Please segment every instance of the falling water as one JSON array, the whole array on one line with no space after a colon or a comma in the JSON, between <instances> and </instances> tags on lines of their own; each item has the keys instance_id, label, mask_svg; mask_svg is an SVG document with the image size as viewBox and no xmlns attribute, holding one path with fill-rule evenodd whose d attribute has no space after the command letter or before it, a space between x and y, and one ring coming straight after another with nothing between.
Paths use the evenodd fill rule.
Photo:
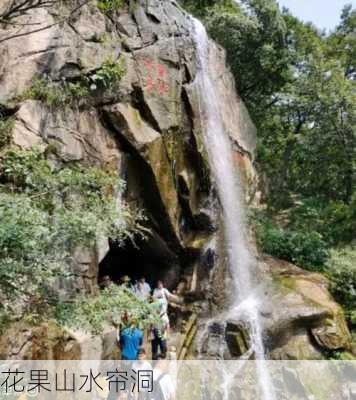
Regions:
<instances>
[{"instance_id":1,"label":"falling water","mask_svg":"<svg viewBox=\"0 0 356 400\"><path fill-rule=\"evenodd\" d=\"M233 283L233 303L228 315L243 320L249 328L251 343L257 362L257 370L262 398L266 400L274 399L273 390L265 363L265 358L259 310L259 298L255 293L252 277L256 276L256 260L249 248L248 237L245 219L243 193L241 182L233 162L232 150L229 136L225 131L220 109L218 92L214 84L215 78L210 70L209 53L209 40L205 29L201 22L194 18L195 36L199 66L196 79L199 95L199 103L205 146L213 173L222 207L227 255Z\"/></svg>"}]
</instances>

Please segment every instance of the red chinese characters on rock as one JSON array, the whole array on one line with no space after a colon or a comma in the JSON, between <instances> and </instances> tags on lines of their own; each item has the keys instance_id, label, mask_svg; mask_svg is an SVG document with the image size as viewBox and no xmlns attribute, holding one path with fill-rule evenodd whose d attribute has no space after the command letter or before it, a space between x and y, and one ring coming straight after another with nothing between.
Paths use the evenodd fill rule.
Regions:
<instances>
[{"instance_id":1,"label":"red chinese characters on rock","mask_svg":"<svg viewBox=\"0 0 356 400\"><path fill-rule=\"evenodd\" d=\"M148 93L156 93L160 95L165 95L169 93L169 78L167 68L162 64L156 61L153 61L147 58L143 60L143 62L145 69L146 74L144 78L144 85Z\"/></svg>"}]
</instances>

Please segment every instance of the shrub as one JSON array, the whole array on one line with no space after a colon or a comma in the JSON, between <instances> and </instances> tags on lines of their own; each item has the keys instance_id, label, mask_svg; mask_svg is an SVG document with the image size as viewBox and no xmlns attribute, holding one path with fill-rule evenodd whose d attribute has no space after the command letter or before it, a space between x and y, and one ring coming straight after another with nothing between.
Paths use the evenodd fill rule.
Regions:
<instances>
[{"instance_id":1,"label":"shrub","mask_svg":"<svg viewBox=\"0 0 356 400\"><path fill-rule=\"evenodd\" d=\"M116 61L109 58L101 66L96 72L87 76L83 76L76 82L65 81L60 82L56 82L48 78L39 78L35 79L31 87L22 94L14 100L21 101L28 99L38 100L50 107L63 107L81 101L86 101L97 89L105 91L118 84L126 72L123 59Z\"/></svg>"},{"instance_id":2,"label":"shrub","mask_svg":"<svg viewBox=\"0 0 356 400\"><path fill-rule=\"evenodd\" d=\"M52 292L52 284L60 275L64 278L70 269L72 260L71 256L73 249L79 246L90 247L95 243L98 236L110 237L120 244L127 238L143 232L138 222L143 219L142 212L130 210L125 203L117 201L117 196L123 190L124 186L117 176L95 168L66 167L62 168L54 168L39 151L25 151L10 148L2 157L0 164L0 179L3 184L0 196L0 296L2 300L0 308L1 319L6 320L5 316L18 315L12 312L12 303L27 305L24 310L29 312L35 303L44 309Z\"/></svg>"},{"instance_id":3,"label":"shrub","mask_svg":"<svg viewBox=\"0 0 356 400\"><path fill-rule=\"evenodd\" d=\"M86 97L89 95L89 90L84 82L80 81L75 83L70 82L62 83L55 82L48 78L36 78L31 87L16 99L19 100L33 99L41 101L49 107L60 107Z\"/></svg>"},{"instance_id":4,"label":"shrub","mask_svg":"<svg viewBox=\"0 0 356 400\"><path fill-rule=\"evenodd\" d=\"M98 0L97 3L98 8L104 13L109 13L119 9L124 5L124 0Z\"/></svg>"},{"instance_id":5,"label":"shrub","mask_svg":"<svg viewBox=\"0 0 356 400\"><path fill-rule=\"evenodd\" d=\"M326 243L320 234L314 231L307 232L303 231L295 231L278 227L270 221L266 219L260 219L257 223L256 229L257 241L262 251L273 256L292 262L306 269L314 271L321 271L325 268L325 264L329 256Z\"/></svg>"},{"instance_id":6,"label":"shrub","mask_svg":"<svg viewBox=\"0 0 356 400\"><path fill-rule=\"evenodd\" d=\"M125 68L122 59L120 61L116 62L110 59L103 63L100 69L94 74L90 76L90 81L94 83L91 85L91 89L96 89L97 87L107 89L111 86L117 84L121 79L125 73Z\"/></svg>"},{"instance_id":7,"label":"shrub","mask_svg":"<svg viewBox=\"0 0 356 400\"><path fill-rule=\"evenodd\" d=\"M331 290L336 299L345 309L346 315L352 324L356 326L356 246L352 245L342 249L332 250L330 259L327 266L327 273L331 282Z\"/></svg>"},{"instance_id":8,"label":"shrub","mask_svg":"<svg viewBox=\"0 0 356 400\"><path fill-rule=\"evenodd\" d=\"M74 303L61 304L57 306L55 315L56 319L60 324L69 326L75 328L83 329L93 334L102 332L104 326L110 322L119 323L124 313L137 320L141 328L147 328L150 324L159 322L156 304L154 303L150 304L139 299L128 289L113 284L109 287L101 291L100 295L93 297L84 296L78 299Z\"/></svg>"}]
</instances>

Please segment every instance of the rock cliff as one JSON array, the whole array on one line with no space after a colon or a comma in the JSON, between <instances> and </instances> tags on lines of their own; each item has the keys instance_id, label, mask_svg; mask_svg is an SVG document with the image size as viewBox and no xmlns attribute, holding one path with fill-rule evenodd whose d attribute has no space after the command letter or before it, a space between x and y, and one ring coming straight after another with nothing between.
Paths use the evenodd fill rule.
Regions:
<instances>
[{"instance_id":1,"label":"rock cliff","mask_svg":"<svg viewBox=\"0 0 356 400\"><path fill-rule=\"evenodd\" d=\"M209 279L221 282L223 256L210 244L216 239L219 228L219 208L202 140L199 103L194 82L197 66L191 19L174 0L129 0L113 13L105 14L97 6L97 2L64 2L52 7L40 7L29 11L15 20L18 25L0 25L0 105L2 113L15 119L11 140L13 144L23 148L51 149L51 156L59 163L82 163L117 172L127 183L125 198L131 205L141 207L148 218L147 226L152 232L147 241L140 243L139 250L128 243L125 248L117 248L106 239L97 244L97 249L81 250L76 254L75 281L66 290L96 292L99 277L108 274L114 279L126 273L134 277L144 274L154 280L161 276L172 289L184 276L192 293L204 292ZM282 298L280 305L284 311L270 317L271 354L275 357L310 358L321 349L340 349L348 347L348 332L341 312L329 296L321 279L270 260L265 272L277 281L275 295ZM226 65L224 51L211 42L210 59L216 77L224 123L230 137L237 168L243 173L247 201L254 201L257 179L253 165L256 133L245 106L237 95L232 77ZM8 342L11 330L0 340L1 357L52 357L57 355L82 358L87 357L78 335L68 332L55 331L51 324L33 329L20 323L20 333L13 342ZM31 95L31 88L40 80L45 85L54 85L64 92L69 85L80 88L81 82L89 83L87 90L64 98L60 103ZM122 72L119 81L114 85L102 83L104 67L115 63L121 66ZM107 337L98 338L101 357L108 357ZM47 340L46 351L38 351L38 343ZM1 7L8 7L11 0L5 0Z\"/></svg>"}]
</instances>

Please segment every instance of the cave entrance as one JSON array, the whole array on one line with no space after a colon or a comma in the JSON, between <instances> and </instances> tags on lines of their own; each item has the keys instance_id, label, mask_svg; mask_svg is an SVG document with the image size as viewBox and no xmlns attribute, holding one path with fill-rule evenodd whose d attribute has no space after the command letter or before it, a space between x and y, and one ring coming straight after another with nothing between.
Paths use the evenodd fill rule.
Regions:
<instances>
[{"instance_id":1,"label":"cave entrance","mask_svg":"<svg viewBox=\"0 0 356 400\"><path fill-rule=\"evenodd\" d=\"M104 276L109 276L112 281L119 283L122 276L128 275L133 283L141 277L144 276L149 284L154 287L158 279L162 280L167 288L173 288L178 284L180 273L180 265L178 256L169 249L164 241L157 234L153 234L147 239L137 239L134 243L128 239L122 247L114 242L110 242L110 249L108 253L99 265L99 283Z\"/></svg>"}]
</instances>

